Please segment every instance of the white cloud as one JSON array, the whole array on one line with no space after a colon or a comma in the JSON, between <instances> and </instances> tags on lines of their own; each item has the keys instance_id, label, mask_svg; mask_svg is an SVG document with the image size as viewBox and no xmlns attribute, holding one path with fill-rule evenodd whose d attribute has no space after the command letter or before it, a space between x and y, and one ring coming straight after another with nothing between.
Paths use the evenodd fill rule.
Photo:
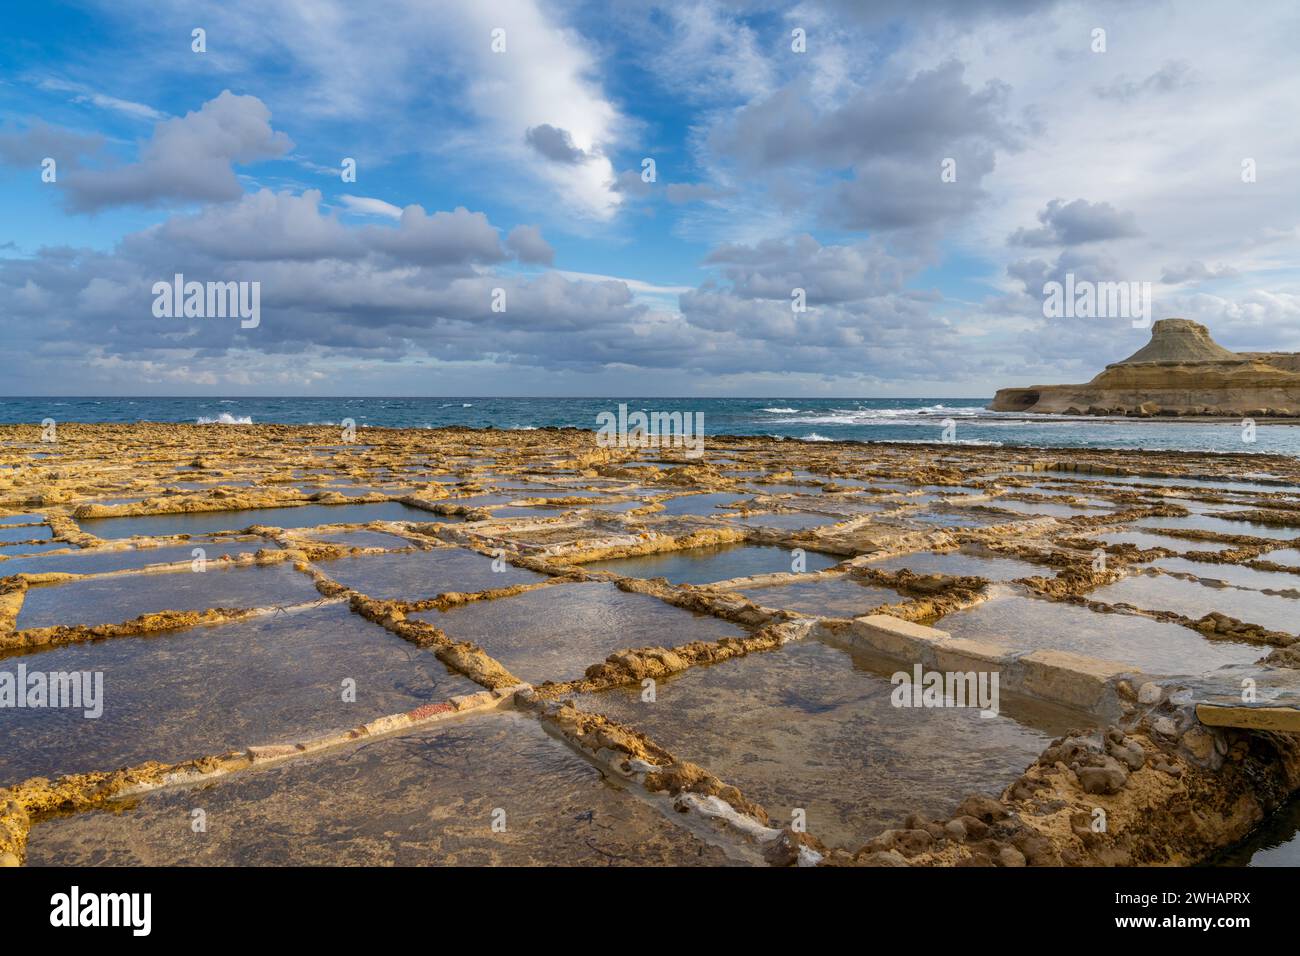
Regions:
<instances>
[{"instance_id":1,"label":"white cloud","mask_svg":"<svg viewBox=\"0 0 1300 956\"><path fill-rule=\"evenodd\" d=\"M244 194L231 166L284 155L293 145L285 134L271 129L269 109L255 96L236 96L228 90L183 117L165 120L156 125L151 139L141 146L137 162L115 167L85 170L65 181L73 210L91 212L118 205L149 205L178 201L217 201L235 199Z\"/></svg>"},{"instance_id":2,"label":"white cloud","mask_svg":"<svg viewBox=\"0 0 1300 956\"><path fill-rule=\"evenodd\" d=\"M377 198L357 196L343 193L339 198L350 212L363 215L378 216L393 219L400 219L402 214L402 208Z\"/></svg>"},{"instance_id":3,"label":"white cloud","mask_svg":"<svg viewBox=\"0 0 1300 956\"><path fill-rule=\"evenodd\" d=\"M545 265L551 265L554 260L554 249L546 241L537 227L530 225L519 225L510 231L505 240L507 245L521 262Z\"/></svg>"},{"instance_id":4,"label":"white cloud","mask_svg":"<svg viewBox=\"0 0 1300 956\"><path fill-rule=\"evenodd\" d=\"M985 212L962 223L957 237L965 247L990 255L1055 197L1080 197L1094 203L1107 203L1136 217L1143 235L1106 243L1107 252L1122 257L1131 279L1155 280L1171 259L1214 261L1245 272L1249 236L1293 228L1300 215L1300 133L1286 120L1300 95L1300 73L1275 67L1293 59L1291 37L1300 26L1300 13L1293 5L1271 4L1265 17L1224 17L1221 6L1208 2L1150 4L1059 5L1047 16L1012 22L995 19L957 25L940 17L929 21L897 55L898 61L918 68L955 56L965 64L968 82L995 80L1007 84L1010 111L1023 117L1031 132L1025 150L999 155L996 169L982 183L992 197ZM1259 181L1242 184L1239 165L1245 156L1258 159ZM1107 28L1107 53L1090 52L1090 32L1096 25ZM1170 61L1193 64L1194 83L1184 71L1168 68ZM1098 96L1098 88L1124 91L1124 96Z\"/></svg>"},{"instance_id":5,"label":"white cloud","mask_svg":"<svg viewBox=\"0 0 1300 956\"><path fill-rule=\"evenodd\" d=\"M674 296L693 291L695 287L689 286L659 285L638 279L584 272L557 270L558 274L568 279L577 281L616 282L622 283L635 292L651 295L668 296Z\"/></svg>"},{"instance_id":6,"label":"white cloud","mask_svg":"<svg viewBox=\"0 0 1300 956\"><path fill-rule=\"evenodd\" d=\"M40 88L49 91L71 93L73 102L88 103L102 109L114 111L132 118L153 122L166 118L166 114L148 105L112 96L93 89L85 85L47 76L36 83Z\"/></svg>"},{"instance_id":7,"label":"white cloud","mask_svg":"<svg viewBox=\"0 0 1300 956\"><path fill-rule=\"evenodd\" d=\"M489 126L475 138L477 147L498 155L511 155L558 191L574 216L605 220L613 217L622 199L612 188L615 172L608 156L616 145L616 135L623 118L599 88L597 47L575 30L550 21L535 0L506 0L492 5L474 3L458 5L448 19L458 32L467 83L468 104ZM572 147L587 156L580 164L539 161L524 142L527 131L544 125L567 132ZM492 29L505 29L506 53L493 53L490 44Z\"/></svg>"},{"instance_id":8,"label":"white cloud","mask_svg":"<svg viewBox=\"0 0 1300 956\"><path fill-rule=\"evenodd\" d=\"M615 216L622 199L612 188L614 173L608 156L618 145L624 119L601 87L602 51L571 24L562 23L542 0L469 0L431 5L425 0L393 0L383 5L382 14L350 0L314 0L272 5L210 0L186 12L186 21L202 18L211 37L223 37L222 48L238 49L240 76L258 61L291 76L282 105L308 116L369 123L369 130L347 153L361 158L368 149L373 164L398 151L415 149L438 154L480 174L492 169L504 187L519 180L521 171L534 192L540 184L548 189L537 205L552 209L557 196L567 217L603 222ZM526 130L546 125L567 131L575 148L590 156L584 163L570 165L542 162L525 142ZM428 122L431 99L451 97L455 115ZM506 29L506 53L491 52L491 30Z\"/></svg>"},{"instance_id":9,"label":"white cloud","mask_svg":"<svg viewBox=\"0 0 1300 956\"><path fill-rule=\"evenodd\" d=\"M25 165L57 148L75 208L96 210L124 204L213 203L128 237L111 256L50 248L34 259L0 263L13 321L48 315L42 349L70 351L88 321L88 350L162 363L156 329L128 317L142 282L188 257L217 276L264 277L274 320L253 349L209 329L165 349L192 374L235 375L232 358L263 372L284 352L318 372L334 363L421 359L527 368L558 375L604 369L673 370L679 383L804 374L822 381L985 382L1033 373L1040 381L1085 376L1136 347L1122 330L1045 323L1035 285L1070 268L1103 278L1157 281L1158 313L1201 319L1231 348L1300 348L1296 259L1300 249L1300 132L1288 121L1300 92L1291 41L1300 18L1293 5L1266 0L1254 16L1225 18L1215 4L964 0L739 4L715 1L615 8L542 0L430 5L422 0L390 0L380 16L347 0L261 4L222 1L197 8L219 43L203 68L258 96L223 95L196 113L162 123L135 163L115 168L77 166L97 145L39 125L0 134L0 158ZM276 127L308 138L302 154L358 157L367 190L454 207L441 213L360 195L278 188L245 194L236 166L286 152L266 104L275 106ZM515 267L551 264L555 251L534 225L505 230L457 203L566 233L564 273ZM70 85L61 91L120 114L144 118L152 107ZM814 309L801 320L788 311L790 287L807 288ZM653 214L698 247L666 250ZM639 181L639 156L660 154L660 184ZM512 308L499 316L484 307L491 287L507 288ZM1109 52L1093 55L1086 46L1092 26L1108 28ZM789 52L790 27L808 29L808 54ZM940 182L939 160L957 157L958 183ZM714 277L697 286L678 283L699 263ZM1242 158L1258 162L1258 182L1240 182ZM491 52L491 29L506 30L506 53ZM138 96L144 84L114 82L103 88ZM600 248L566 240L595 235Z\"/></svg>"},{"instance_id":10,"label":"white cloud","mask_svg":"<svg viewBox=\"0 0 1300 956\"><path fill-rule=\"evenodd\" d=\"M335 218L320 214L321 192L309 189L298 196L287 192L277 193L265 189L243 196L237 203L209 206L197 214L169 219L156 230L158 238L226 260L316 259L354 256L362 250L359 240Z\"/></svg>"}]
</instances>

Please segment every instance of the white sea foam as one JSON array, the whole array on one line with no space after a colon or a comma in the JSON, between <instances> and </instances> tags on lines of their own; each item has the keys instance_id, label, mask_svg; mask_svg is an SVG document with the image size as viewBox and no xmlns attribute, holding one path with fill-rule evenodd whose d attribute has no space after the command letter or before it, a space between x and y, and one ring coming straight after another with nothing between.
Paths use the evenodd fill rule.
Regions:
<instances>
[{"instance_id":1,"label":"white sea foam","mask_svg":"<svg viewBox=\"0 0 1300 956\"><path fill-rule=\"evenodd\" d=\"M999 441L972 439L961 439L949 442L941 442L944 444L951 444L967 446L992 447L1003 447L1004 443ZM918 444L933 445L942 443L935 440L913 439L893 439L896 443L903 444Z\"/></svg>"},{"instance_id":2,"label":"white sea foam","mask_svg":"<svg viewBox=\"0 0 1300 956\"><path fill-rule=\"evenodd\" d=\"M236 417L224 412L219 415L214 417L199 417L196 423L201 425L210 424L249 425L254 424L250 416L244 416Z\"/></svg>"},{"instance_id":3,"label":"white sea foam","mask_svg":"<svg viewBox=\"0 0 1300 956\"><path fill-rule=\"evenodd\" d=\"M945 407L941 404L922 408L892 408L878 409L856 408L831 408L827 412L765 421L766 424L796 424L842 426L881 426L885 425L918 424L934 425L947 418L960 419L992 418L998 416L976 406ZM763 409L770 412L775 410Z\"/></svg>"}]
</instances>

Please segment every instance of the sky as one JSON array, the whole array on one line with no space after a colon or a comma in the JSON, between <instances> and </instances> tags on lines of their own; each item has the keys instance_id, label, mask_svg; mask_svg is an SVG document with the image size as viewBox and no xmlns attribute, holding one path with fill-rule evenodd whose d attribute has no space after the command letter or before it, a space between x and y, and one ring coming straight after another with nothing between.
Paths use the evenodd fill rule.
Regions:
<instances>
[{"instance_id":1,"label":"sky","mask_svg":"<svg viewBox=\"0 0 1300 956\"><path fill-rule=\"evenodd\" d=\"M1150 282L1153 318L1194 318L1235 351L1300 351L1300 8L1293 1L1072 3L1047 0L826 0L820 3L333 0L7 3L0 14L0 395L984 396L1003 386L1083 381L1144 345L1150 333L1126 316L1045 317L1046 282ZM218 314L159 315L157 283L256 283L257 324Z\"/></svg>"}]
</instances>

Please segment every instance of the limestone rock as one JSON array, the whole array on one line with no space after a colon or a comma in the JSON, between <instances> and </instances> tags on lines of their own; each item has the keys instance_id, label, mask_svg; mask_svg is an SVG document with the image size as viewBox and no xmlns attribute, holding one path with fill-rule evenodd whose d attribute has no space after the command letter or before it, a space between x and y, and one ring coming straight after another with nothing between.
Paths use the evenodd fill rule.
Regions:
<instances>
[{"instance_id":1,"label":"limestone rock","mask_svg":"<svg viewBox=\"0 0 1300 956\"><path fill-rule=\"evenodd\" d=\"M1122 789L1128 778L1128 771L1114 758L1106 756L1098 766L1080 766L1075 770L1085 794L1113 794Z\"/></svg>"},{"instance_id":2,"label":"limestone rock","mask_svg":"<svg viewBox=\"0 0 1300 956\"><path fill-rule=\"evenodd\" d=\"M1085 407L1090 415L1102 411L1139 417L1204 415L1239 418L1300 417L1300 353L1235 353L1215 343L1204 325L1185 319L1169 318L1153 323L1150 342L1128 358L1110 365L1086 384L999 389L989 409L997 411L1074 414Z\"/></svg>"}]
</instances>

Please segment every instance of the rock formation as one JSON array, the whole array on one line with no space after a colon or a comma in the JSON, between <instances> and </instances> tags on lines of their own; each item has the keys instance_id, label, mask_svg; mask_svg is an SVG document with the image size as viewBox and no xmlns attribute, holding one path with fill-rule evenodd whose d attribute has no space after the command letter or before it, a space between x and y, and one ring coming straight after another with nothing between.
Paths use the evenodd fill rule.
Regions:
<instances>
[{"instance_id":1,"label":"rock formation","mask_svg":"<svg viewBox=\"0 0 1300 956\"><path fill-rule=\"evenodd\" d=\"M1096 415L1163 416L1300 417L1300 353L1234 353L1214 342L1205 326L1183 318L1168 318L1153 323L1151 342L1128 358L1108 366L1087 384L999 389L989 408L995 411Z\"/></svg>"}]
</instances>

